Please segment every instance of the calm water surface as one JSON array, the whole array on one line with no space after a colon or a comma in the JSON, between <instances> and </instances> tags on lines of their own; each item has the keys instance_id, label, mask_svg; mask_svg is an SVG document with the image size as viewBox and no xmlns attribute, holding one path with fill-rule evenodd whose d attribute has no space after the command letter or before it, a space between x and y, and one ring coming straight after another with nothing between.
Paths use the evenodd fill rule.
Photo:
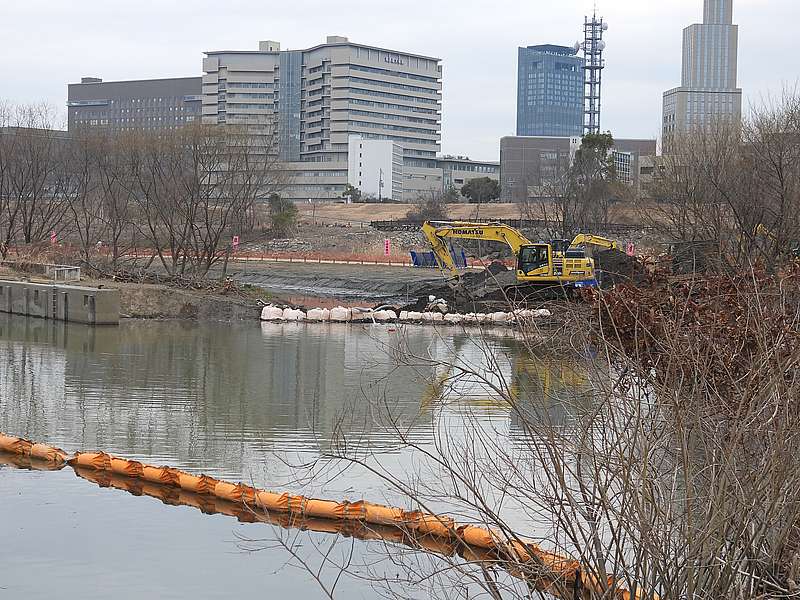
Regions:
<instances>
[{"instance_id":1,"label":"calm water surface","mask_svg":"<svg viewBox=\"0 0 800 600\"><path fill-rule=\"evenodd\" d=\"M443 381L450 373L436 361L453 359L507 379L520 394L547 393L555 418L569 418L557 396L585 383L580 373L540 367L519 369L524 362L519 342L502 334L490 341L503 359L487 368L483 350L464 331L408 327L271 324L209 324L127 321L117 328L94 328L0 315L0 431L50 443L69 451L95 449L263 487L331 498L366 499L403 505L407 503L367 470L351 468L334 478L298 482L294 465L306 464L329 452L336 440L347 440L349 447L398 472L417 469L419 456L398 446L385 427L389 414L404 424L415 443L425 446L442 426L457 435L460 412L468 410L502 435L519 435L509 414L479 383L464 378L441 399L431 381ZM274 540L288 538L312 564L318 557L315 547L329 543L330 535L307 532L286 533L267 525L244 524L223 515L206 515L192 508L167 506L153 499L93 485L75 476L71 469L46 473L21 470L0 464L0 575L0 598L142 598L209 598L259 594L270 597L289 592L300 598L322 597L317 584L306 573L287 565L290 557ZM376 598L379 594L358 578L346 578L338 585L343 598ZM375 564L370 543L344 539L336 551ZM240 538L266 539L258 552L245 552ZM399 366L396 357L400 348L418 358Z\"/></svg>"}]
</instances>

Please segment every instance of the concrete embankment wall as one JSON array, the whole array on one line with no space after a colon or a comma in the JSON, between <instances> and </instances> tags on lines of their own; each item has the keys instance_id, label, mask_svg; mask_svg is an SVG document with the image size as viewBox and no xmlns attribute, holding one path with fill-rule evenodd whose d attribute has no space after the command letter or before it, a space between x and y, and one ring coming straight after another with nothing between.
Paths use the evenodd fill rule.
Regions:
<instances>
[{"instance_id":1,"label":"concrete embankment wall","mask_svg":"<svg viewBox=\"0 0 800 600\"><path fill-rule=\"evenodd\" d=\"M88 324L108 324L115 325L119 323L120 306L118 290L55 284L4 280L0 280L0 312L49 319Z\"/></svg>"}]
</instances>

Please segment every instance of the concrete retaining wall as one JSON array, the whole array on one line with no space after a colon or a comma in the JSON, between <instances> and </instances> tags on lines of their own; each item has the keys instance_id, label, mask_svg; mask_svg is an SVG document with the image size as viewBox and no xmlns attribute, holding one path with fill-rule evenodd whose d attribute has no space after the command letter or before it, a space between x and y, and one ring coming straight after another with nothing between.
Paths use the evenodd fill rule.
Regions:
<instances>
[{"instance_id":1,"label":"concrete retaining wall","mask_svg":"<svg viewBox=\"0 0 800 600\"><path fill-rule=\"evenodd\" d=\"M119 291L114 289L103 289L66 285L0 280L0 311L13 314L87 324L118 324L120 311Z\"/></svg>"}]
</instances>

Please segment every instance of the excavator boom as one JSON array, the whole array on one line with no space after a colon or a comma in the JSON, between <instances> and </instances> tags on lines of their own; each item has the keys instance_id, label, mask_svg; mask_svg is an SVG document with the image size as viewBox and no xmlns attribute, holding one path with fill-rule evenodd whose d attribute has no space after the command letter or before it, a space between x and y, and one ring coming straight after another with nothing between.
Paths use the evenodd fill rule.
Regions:
<instances>
[{"instance_id":1,"label":"excavator boom","mask_svg":"<svg viewBox=\"0 0 800 600\"><path fill-rule=\"evenodd\" d=\"M454 221L446 222L427 222L423 224L422 230L431 245L440 268L444 271L448 271L453 275L457 277L459 273L451 254L447 239L469 239L501 242L507 244L511 249L515 256L519 255L521 247L533 245L526 237L517 230L505 225Z\"/></svg>"},{"instance_id":2,"label":"excavator boom","mask_svg":"<svg viewBox=\"0 0 800 600\"><path fill-rule=\"evenodd\" d=\"M612 249L619 250L619 245L616 241L596 235L579 233L570 243L570 247L585 246L596 246L608 249Z\"/></svg>"}]
</instances>

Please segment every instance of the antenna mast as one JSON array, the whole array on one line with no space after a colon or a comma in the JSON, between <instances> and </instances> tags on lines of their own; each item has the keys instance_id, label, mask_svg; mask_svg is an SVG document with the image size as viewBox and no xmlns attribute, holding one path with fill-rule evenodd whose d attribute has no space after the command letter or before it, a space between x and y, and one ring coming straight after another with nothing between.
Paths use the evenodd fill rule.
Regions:
<instances>
[{"instance_id":1,"label":"antenna mast","mask_svg":"<svg viewBox=\"0 0 800 600\"><path fill-rule=\"evenodd\" d=\"M603 33L608 30L608 25L601 16L598 20L596 9L592 18L586 17L584 25L585 40L582 45L585 60L584 73L585 96L584 121L584 129L586 134L596 134L600 131L602 70L605 66L603 55L605 44L603 40Z\"/></svg>"}]
</instances>

